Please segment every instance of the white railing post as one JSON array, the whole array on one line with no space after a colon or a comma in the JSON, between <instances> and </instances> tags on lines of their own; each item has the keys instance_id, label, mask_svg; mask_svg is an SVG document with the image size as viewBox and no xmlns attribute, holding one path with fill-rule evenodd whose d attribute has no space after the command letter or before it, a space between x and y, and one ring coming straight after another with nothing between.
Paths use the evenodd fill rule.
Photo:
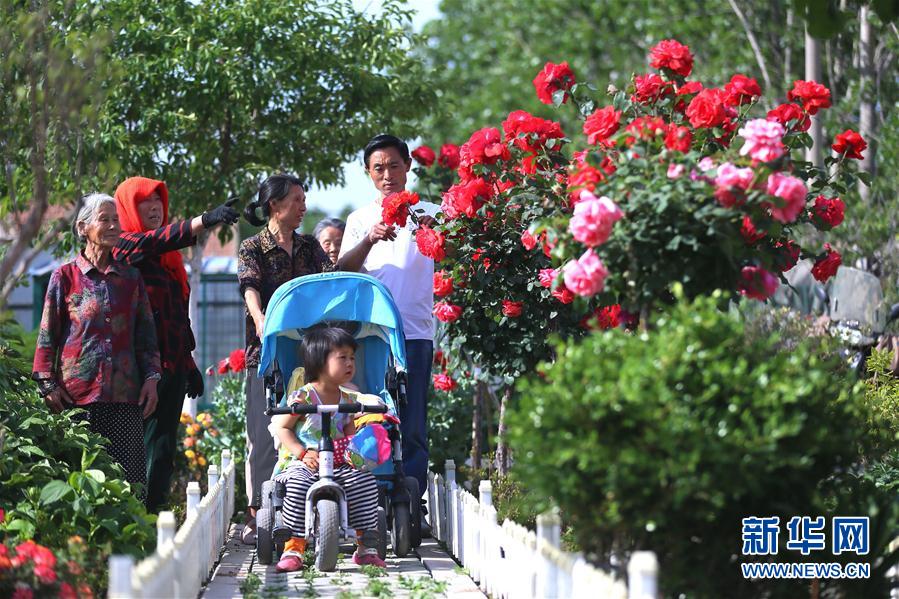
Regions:
<instances>
[{"instance_id":1,"label":"white railing post","mask_svg":"<svg viewBox=\"0 0 899 599\"><path fill-rule=\"evenodd\" d=\"M166 545L174 541L176 529L176 521L174 513L170 511L161 511L157 519L157 553Z\"/></svg>"},{"instance_id":2,"label":"white railing post","mask_svg":"<svg viewBox=\"0 0 899 599\"><path fill-rule=\"evenodd\" d=\"M550 510L536 517L537 531L537 544L536 548L537 564L537 597L544 598L553 597L557 587L556 574L556 568L544 551L544 546L558 547L561 534L561 521L557 510Z\"/></svg>"},{"instance_id":3,"label":"white railing post","mask_svg":"<svg viewBox=\"0 0 899 599\"><path fill-rule=\"evenodd\" d=\"M129 555L112 555L109 559L109 570L108 599L128 599L133 596L131 580L134 563L133 557Z\"/></svg>"},{"instance_id":4,"label":"white railing post","mask_svg":"<svg viewBox=\"0 0 899 599\"><path fill-rule=\"evenodd\" d=\"M201 490L198 481L192 481L188 483L186 494L186 517L189 517L198 510L201 499Z\"/></svg>"},{"instance_id":5,"label":"white railing post","mask_svg":"<svg viewBox=\"0 0 899 599\"><path fill-rule=\"evenodd\" d=\"M655 553L650 551L635 551L630 558L628 565L628 599L656 599L658 590L657 586L658 568L658 562Z\"/></svg>"},{"instance_id":6,"label":"white railing post","mask_svg":"<svg viewBox=\"0 0 899 599\"><path fill-rule=\"evenodd\" d=\"M454 492L456 485L456 476L454 460L450 459L445 462L445 484L446 500L447 522L447 536L446 543L448 549L453 556L459 557L458 542L455 525L457 520L457 515L454 496Z\"/></svg>"},{"instance_id":7,"label":"white railing post","mask_svg":"<svg viewBox=\"0 0 899 599\"><path fill-rule=\"evenodd\" d=\"M232 462L232 456L231 451L227 449L223 449L221 453L222 473L226 476L225 495L225 508L223 516L223 523L225 534L227 534L231 517L233 514L233 473L229 475L229 467Z\"/></svg>"},{"instance_id":8,"label":"white railing post","mask_svg":"<svg viewBox=\"0 0 899 599\"><path fill-rule=\"evenodd\" d=\"M208 479L208 486L207 493L211 493L213 489L218 482L219 478L219 470L218 466L214 464L210 464L207 471Z\"/></svg>"},{"instance_id":9,"label":"white railing post","mask_svg":"<svg viewBox=\"0 0 899 599\"><path fill-rule=\"evenodd\" d=\"M438 523L439 519L439 508L436 503L435 498L435 474L430 470L427 475L428 483L427 494L428 516L428 521L431 527L433 539L440 540L440 532Z\"/></svg>"},{"instance_id":10,"label":"white railing post","mask_svg":"<svg viewBox=\"0 0 899 599\"><path fill-rule=\"evenodd\" d=\"M496 514L492 504L492 484L490 480L482 480L479 484L479 502L480 508L479 537L480 567L480 589L486 592L492 588L493 579L497 573L494 569L492 548L496 522Z\"/></svg>"}]
</instances>

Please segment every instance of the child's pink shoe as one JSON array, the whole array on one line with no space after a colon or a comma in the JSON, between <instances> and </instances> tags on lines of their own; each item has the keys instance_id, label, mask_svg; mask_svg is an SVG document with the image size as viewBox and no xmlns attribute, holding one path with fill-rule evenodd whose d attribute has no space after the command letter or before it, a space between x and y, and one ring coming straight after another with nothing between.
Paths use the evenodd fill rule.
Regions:
<instances>
[{"instance_id":1,"label":"child's pink shoe","mask_svg":"<svg viewBox=\"0 0 899 599\"><path fill-rule=\"evenodd\" d=\"M276 572L295 572L301 570L303 566L303 562L301 557L293 553L283 554L276 566Z\"/></svg>"},{"instance_id":2,"label":"child's pink shoe","mask_svg":"<svg viewBox=\"0 0 899 599\"><path fill-rule=\"evenodd\" d=\"M377 548L371 548L357 547L357 549L353 556L354 563L361 566L366 565L371 565L382 568L386 567L385 561L378 556Z\"/></svg>"}]
</instances>

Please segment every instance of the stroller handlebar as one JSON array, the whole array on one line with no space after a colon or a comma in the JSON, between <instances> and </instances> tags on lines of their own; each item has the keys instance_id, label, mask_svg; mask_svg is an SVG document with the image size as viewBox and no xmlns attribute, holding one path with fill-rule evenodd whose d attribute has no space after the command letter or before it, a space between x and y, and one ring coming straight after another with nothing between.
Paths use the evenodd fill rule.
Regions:
<instances>
[{"instance_id":1,"label":"stroller handlebar","mask_svg":"<svg viewBox=\"0 0 899 599\"><path fill-rule=\"evenodd\" d=\"M386 404L364 404L359 402L328 405L324 405L294 404L290 406L272 408L269 414L312 414L316 413L320 414L327 413L385 413L389 410Z\"/></svg>"}]
</instances>

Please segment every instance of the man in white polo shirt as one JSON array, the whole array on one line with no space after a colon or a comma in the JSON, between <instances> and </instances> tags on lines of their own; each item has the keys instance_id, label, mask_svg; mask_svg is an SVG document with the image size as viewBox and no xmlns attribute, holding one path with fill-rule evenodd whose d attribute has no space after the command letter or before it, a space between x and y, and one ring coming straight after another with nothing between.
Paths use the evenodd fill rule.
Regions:
<instances>
[{"instance_id":1,"label":"man in white polo shirt","mask_svg":"<svg viewBox=\"0 0 899 599\"><path fill-rule=\"evenodd\" d=\"M405 472L418 480L420 491L426 489L428 461L427 417L427 395L430 382L433 353L433 260L420 254L415 241L415 230L419 227L410 218L403 228L383 224L381 202L385 197L404 190L411 164L407 143L392 135L379 135L371 139L364 149L364 164L380 196L348 216L338 264L338 269L364 272L380 280L390 291L402 317L406 343L408 381L406 406L401 407L401 428L403 439L403 457ZM426 202L420 202L411 209L426 212L418 218L421 224L433 226L439 206Z\"/></svg>"}]
</instances>

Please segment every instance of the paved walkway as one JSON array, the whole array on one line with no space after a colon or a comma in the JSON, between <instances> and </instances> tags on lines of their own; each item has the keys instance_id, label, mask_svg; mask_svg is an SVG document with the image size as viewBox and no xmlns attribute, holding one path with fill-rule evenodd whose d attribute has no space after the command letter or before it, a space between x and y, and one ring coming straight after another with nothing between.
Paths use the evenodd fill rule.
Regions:
<instances>
[{"instance_id":1,"label":"paved walkway","mask_svg":"<svg viewBox=\"0 0 899 599\"><path fill-rule=\"evenodd\" d=\"M232 525L230 538L210 582L200 595L202 599L226 599L244 597L274 598L279 597L332 597L342 599L360 599L366 597L386 597L423 599L441 597L481 598L485 596L434 539L427 538L414 554L402 559L394 556L388 551L387 570L369 567L363 568L354 564L349 553L342 554L335 572L321 573L312 568L289 574L275 572L274 566L264 566L256 562L254 547L241 544L239 537L241 525Z\"/></svg>"}]
</instances>

